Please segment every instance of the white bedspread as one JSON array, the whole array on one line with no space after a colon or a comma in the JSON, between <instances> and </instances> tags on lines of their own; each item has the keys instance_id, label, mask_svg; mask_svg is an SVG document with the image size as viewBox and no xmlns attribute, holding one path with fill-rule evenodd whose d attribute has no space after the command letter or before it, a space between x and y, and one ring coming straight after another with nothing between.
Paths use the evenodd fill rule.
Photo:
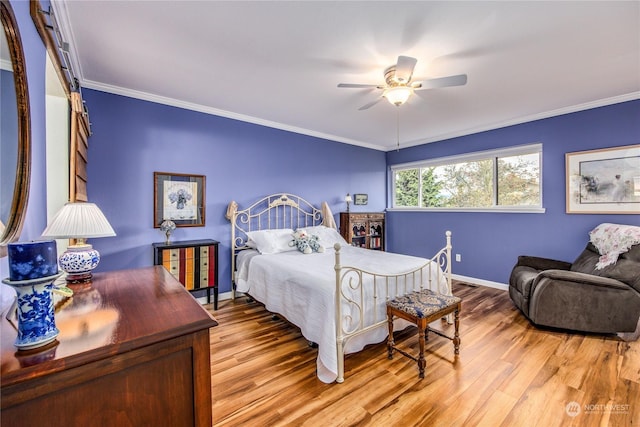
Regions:
<instances>
[{"instance_id":1,"label":"white bedspread","mask_svg":"<svg viewBox=\"0 0 640 427\"><path fill-rule=\"evenodd\" d=\"M238 269L236 279L237 291L248 293L263 304L269 311L280 314L300 328L305 339L318 344L317 373L319 379L327 384L337 379L337 355L335 313L335 251L331 248L322 253L304 254L294 251L268 255L261 255L254 251L241 251L237 261ZM341 249L341 265L354 267L381 274L399 274L418 268L427 263L427 259L346 246ZM346 341L345 354L359 351L367 344L382 342L389 333L385 324ZM432 277L435 282L430 288L437 291L435 283L446 288L446 280L435 263L431 263ZM384 319L385 305L384 291L378 289L377 321ZM356 318L360 318L352 305L344 303L342 307L343 315L351 313ZM371 321L374 312L364 315L367 322ZM427 288L428 278L423 277L422 281ZM369 282L367 292L372 292L373 286ZM405 327L407 323L395 327Z\"/></svg>"}]
</instances>

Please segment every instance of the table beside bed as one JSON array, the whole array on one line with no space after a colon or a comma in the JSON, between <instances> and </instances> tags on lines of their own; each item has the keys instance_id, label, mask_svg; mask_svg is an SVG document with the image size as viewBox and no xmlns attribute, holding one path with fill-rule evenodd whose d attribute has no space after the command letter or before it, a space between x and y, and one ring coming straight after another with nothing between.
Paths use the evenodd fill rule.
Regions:
<instances>
[{"instance_id":1,"label":"table beside bed","mask_svg":"<svg viewBox=\"0 0 640 427\"><path fill-rule=\"evenodd\" d=\"M198 292L206 289L207 295L207 304L211 304L211 290L214 290L214 310L218 310L218 299L219 295L218 282L218 248L219 242L211 239L203 239L199 240L193 240L153 243L154 259L154 265L162 265L191 292Z\"/></svg>"}]
</instances>

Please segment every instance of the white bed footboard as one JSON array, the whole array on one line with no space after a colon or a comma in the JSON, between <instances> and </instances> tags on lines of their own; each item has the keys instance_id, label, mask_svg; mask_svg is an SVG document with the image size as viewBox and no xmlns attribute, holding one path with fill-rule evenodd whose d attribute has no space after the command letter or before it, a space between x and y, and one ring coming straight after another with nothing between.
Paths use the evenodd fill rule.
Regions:
<instances>
[{"instance_id":1,"label":"white bed footboard","mask_svg":"<svg viewBox=\"0 0 640 427\"><path fill-rule=\"evenodd\" d=\"M383 274L364 270L350 266L341 265L340 244L335 244L335 271L336 277L335 308L336 341L338 368L338 375L336 380L339 384L344 381L344 357L347 341L376 328L387 327L386 308L386 301L414 291L419 291L426 288L445 295L451 295L451 231L446 231L446 246L439 251L429 260L421 266L406 272L395 274Z\"/></svg>"}]
</instances>

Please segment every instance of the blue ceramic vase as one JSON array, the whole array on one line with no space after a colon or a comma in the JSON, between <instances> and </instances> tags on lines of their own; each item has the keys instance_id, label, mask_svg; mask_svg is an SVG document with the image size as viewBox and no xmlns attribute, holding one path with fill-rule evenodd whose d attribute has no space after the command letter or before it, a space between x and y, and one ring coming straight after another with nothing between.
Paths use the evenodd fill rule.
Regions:
<instances>
[{"instance_id":1,"label":"blue ceramic vase","mask_svg":"<svg viewBox=\"0 0 640 427\"><path fill-rule=\"evenodd\" d=\"M54 312L54 306L52 293L54 280L62 274L58 272L56 256L56 241L43 241L37 242L9 243L8 249L10 277L2 281L16 290L17 296L15 303L17 320L17 338L14 344L18 349L26 350L42 346L51 342L58 336L59 332L55 325Z\"/></svg>"},{"instance_id":2,"label":"blue ceramic vase","mask_svg":"<svg viewBox=\"0 0 640 427\"><path fill-rule=\"evenodd\" d=\"M52 297L53 282L61 273L44 278L19 281L3 280L4 283L14 288L17 294L16 305L17 326L18 334L14 344L18 349L26 350L42 346L51 342L60 334L55 324L53 296Z\"/></svg>"}]
</instances>

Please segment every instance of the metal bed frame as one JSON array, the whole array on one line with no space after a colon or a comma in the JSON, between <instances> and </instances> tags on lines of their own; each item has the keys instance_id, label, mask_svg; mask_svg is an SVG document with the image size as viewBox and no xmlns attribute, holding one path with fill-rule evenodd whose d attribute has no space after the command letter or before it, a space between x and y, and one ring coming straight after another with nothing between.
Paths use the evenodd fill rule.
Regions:
<instances>
[{"instance_id":1,"label":"metal bed frame","mask_svg":"<svg viewBox=\"0 0 640 427\"><path fill-rule=\"evenodd\" d=\"M386 316L379 315L375 309L378 305L403 294L428 288L445 295L451 295L451 231L445 231L446 245L430 259L426 259L424 264L410 271L391 275L368 271L355 267L341 264L341 248L339 244L335 244L335 314L338 373L336 381L340 383L344 381L344 348L349 339L378 327L387 327ZM286 193L276 193L263 198L244 209L238 210L237 203L232 201L228 206L227 217L231 223L231 253L233 297L235 298L235 284L236 256L240 251L249 249L247 232L258 230L306 227L323 224L322 211L301 197ZM350 314L343 314L343 304L356 308L357 317ZM365 321L367 310L374 315L372 320ZM373 299L364 292L372 286ZM432 272L436 277L436 284L433 283Z\"/></svg>"}]
</instances>

